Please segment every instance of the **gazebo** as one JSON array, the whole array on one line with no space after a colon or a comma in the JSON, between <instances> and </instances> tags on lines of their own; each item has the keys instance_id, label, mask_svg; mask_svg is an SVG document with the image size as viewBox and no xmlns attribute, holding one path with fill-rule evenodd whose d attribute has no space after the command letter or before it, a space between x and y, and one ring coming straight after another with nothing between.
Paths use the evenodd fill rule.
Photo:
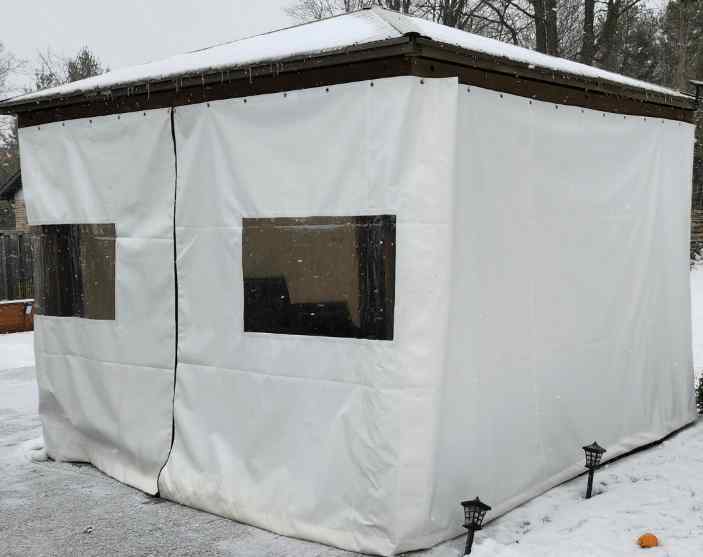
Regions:
<instances>
[{"instance_id":1,"label":"gazebo","mask_svg":"<svg viewBox=\"0 0 703 557\"><path fill-rule=\"evenodd\" d=\"M41 415L48 454L56 460L86 461L134 488L284 534L385 556L430 546L462 533L461 500L479 495L492 505L491 519L583 471L581 446L597 438L611 458L663 437L694 420L688 280L688 239L695 100L688 95L380 9L370 9L186 54L4 101L0 110L19 117L22 172L29 220L38 230L36 349Z\"/></svg>"}]
</instances>

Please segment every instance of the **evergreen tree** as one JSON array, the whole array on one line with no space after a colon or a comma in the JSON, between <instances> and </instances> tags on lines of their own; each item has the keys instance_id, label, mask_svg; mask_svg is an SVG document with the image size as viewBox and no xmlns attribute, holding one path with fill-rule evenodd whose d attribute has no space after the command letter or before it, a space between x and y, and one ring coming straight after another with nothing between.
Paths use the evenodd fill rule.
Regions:
<instances>
[{"instance_id":1,"label":"evergreen tree","mask_svg":"<svg viewBox=\"0 0 703 557\"><path fill-rule=\"evenodd\" d=\"M654 11L643 6L636 6L621 16L620 24L617 33L614 71L645 81L655 81L660 74L659 69L661 59L661 45L657 40L653 40L657 35L659 29L660 19Z\"/></svg>"},{"instance_id":2,"label":"evergreen tree","mask_svg":"<svg viewBox=\"0 0 703 557\"><path fill-rule=\"evenodd\" d=\"M106 71L97 57L92 53L88 47L84 46L79 51L75 57L66 61L66 78L68 82L76 81L90 77L100 75Z\"/></svg>"},{"instance_id":3,"label":"evergreen tree","mask_svg":"<svg viewBox=\"0 0 703 557\"><path fill-rule=\"evenodd\" d=\"M0 183L4 183L10 176L14 174L19 167L18 146L16 126L16 119L11 117L0 117ZM8 97L10 86L8 82L11 75L22 67L23 63L5 49L1 41L0 43L0 98Z\"/></svg>"},{"instance_id":4,"label":"evergreen tree","mask_svg":"<svg viewBox=\"0 0 703 557\"><path fill-rule=\"evenodd\" d=\"M8 118L0 124L0 184L2 184L14 174L19 168L19 154L17 133L16 122L16 118Z\"/></svg>"},{"instance_id":5,"label":"evergreen tree","mask_svg":"<svg viewBox=\"0 0 703 557\"><path fill-rule=\"evenodd\" d=\"M670 86L684 90L687 88L688 80L703 76L703 10L703 4L695 0L671 0L665 10L660 25L660 34L663 51L661 81Z\"/></svg>"}]
</instances>

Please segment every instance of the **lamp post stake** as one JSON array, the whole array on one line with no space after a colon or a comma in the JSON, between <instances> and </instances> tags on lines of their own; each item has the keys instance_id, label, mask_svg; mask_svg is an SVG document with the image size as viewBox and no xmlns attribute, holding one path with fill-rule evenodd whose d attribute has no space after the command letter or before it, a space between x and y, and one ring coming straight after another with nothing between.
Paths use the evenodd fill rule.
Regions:
<instances>
[{"instance_id":1,"label":"lamp post stake","mask_svg":"<svg viewBox=\"0 0 703 557\"><path fill-rule=\"evenodd\" d=\"M591 499L592 494L594 474L596 470L600 465L601 459L606 450L596 442L595 442L590 445L582 447L585 453L586 461L585 467L588 469L588 482L587 486L586 499Z\"/></svg>"},{"instance_id":2,"label":"lamp post stake","mask_svg":"<svg viewBox=\"0 0 703 557\"><path fill-rule=\"evenodd\" d=\"M465 543L465 548L464 555L470 555L472 550L472 547L474 539L474 530L473 528L468 530L466 544Z\"/></svg>"},{"instance_id":3,"label":"lamp post stake","mask_svg":"<svg viewBox=\"0 0 703 557\"><path fill-rule=\"evenodd\" d=\"M593 482L595 469L591 468L588 472L588 482L587 486L586 499L590 499L592 495Z\"/></svg>"}]
</instances>

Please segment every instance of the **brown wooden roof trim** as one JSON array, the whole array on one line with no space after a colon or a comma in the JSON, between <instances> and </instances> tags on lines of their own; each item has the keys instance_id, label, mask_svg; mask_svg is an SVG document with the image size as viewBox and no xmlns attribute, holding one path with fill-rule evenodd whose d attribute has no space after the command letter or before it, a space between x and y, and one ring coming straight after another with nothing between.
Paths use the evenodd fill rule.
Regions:
<instances>
[{"instance_id":1,"label":"brown wooden roof trim","mask_svg":"<svg viewBox=\"0 0 703 557\"><path fill-rule=\"evenodd\" d=\"M463 50L414 35L314 56L298 57L275 63L188 76L118 88L103 93L83 94L57 99L3 105L0 112L18 114L20 127L24 127L66 120L185 105L229 98L237 98L390 77L413 75L423 77L458 77L461 83L514 94L533 99L621 114L656 117L691 122L696 108L695 98L676 97L625 86L616 83L557 73L512 61Z\"/></svg>"},{"instance_id":2,"label":"brown wooden roof trim","mask_svg":"<svg viewBox=\"0 0 703 557\"><path fill-rule=\"evenodd\" d=\"M393 57L349 63L342 65L316 67L298 71L255 75L251 78L199 83L195 85L183 84L180 88L111 97L97 101L90 100L18 113L18 127L26 127L61 121L188 105L231 98L245 98L257 95L278 93L285 94L290 91L391 77L412 75L411 58L406 56Z\"/></svg>"},{"instance_id":3,"label":"brown wooden roof trim","mask_svg":"<svg viewBox=\"0 0 703 557\"><path fill-rule=\"evenodd\" d=\"M511 76L518 80L539 81L581 90L590 93L598 93L630 98L644 102L669 105L691 110L696 109L694 96L667 95L663 93L635 87L612 81L597 79L571 74L499 57L459 48L455 46L437 42L423 37L418 37L416 41L419 57L435 60L464 67L468 67Z\"/></svg>"},{"instance_id":4,"label":"brown wooden roof trim","mask_svg":"<svg viewBox=\"0 0 703 557\"><path fill-rule=\"evenodd\" d=\"M667 119L692 123L696 111L692 108L685 108L636 99L592 90L585 90L577 87L521 77L469 67L449 64L432 59L413 58L413 74L425 77L450 77L458 76L460 83L469 86L474 86L520 96L557 105L575 106L609 113Z\"/></svg>"},{"instance_id":5,"label":"brown wooden roof trim","mask_svg":"<svg viewBox=\"0 0 703 557\"><path fill-rule=\"evenodd\" d=\"M411 54L417 50L413 37L408 36L347 47L342 49L311 55L302 55L271 62L264 62L245 67L235 67L215 71L186 74L172 78L140 82L128 85L114 87L108 90L73 94L63 97L54 97L23 100L20 96L17 100L9 99L0 103L0 114L18 114L62 106L92 102L108 102L118 97L150 95L168 91L176 92L189 88L228 84L241 80L252 82L258 78L275 76L329 66L345 66L349 64L404 54Z\"/></svg>"}]
</instances>

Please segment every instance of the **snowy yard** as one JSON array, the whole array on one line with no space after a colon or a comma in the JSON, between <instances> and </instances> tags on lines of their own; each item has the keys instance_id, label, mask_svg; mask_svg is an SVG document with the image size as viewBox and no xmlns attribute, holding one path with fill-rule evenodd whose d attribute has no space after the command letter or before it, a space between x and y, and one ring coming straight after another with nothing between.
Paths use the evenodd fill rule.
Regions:
<instances>
[{"instance_id":1,"label":"snowy yard","mask_svg":"<svg viewBox=\"0 0 703 557\"><path fill-rule=\"evenodd\" d=\"M0 554L14 556L80 555L85 556L122 555L229 555L241 557L316 556L330 557L352 555L334 548L293 540L165 501L150 498L109 478L90 466L46 462L40 449L40 425L36 410L37 400L32 351L33 333L0 336L0 543ZM596 477L596 497L584 501L585 478L581 477L556 488L489 524L478 536L473 555L477 557L604 557L651 556L690 557L703 554L703 423L698 423L654 448L620 460L600 470ZM694 363L698 375L703 367L703 265L691 271ZM418 555L430 557L455 557L461 554L463 538ZM662 547L645 550L634 544L638 536L649 531L659 536Z\"/></svg>"}]
</instances>

